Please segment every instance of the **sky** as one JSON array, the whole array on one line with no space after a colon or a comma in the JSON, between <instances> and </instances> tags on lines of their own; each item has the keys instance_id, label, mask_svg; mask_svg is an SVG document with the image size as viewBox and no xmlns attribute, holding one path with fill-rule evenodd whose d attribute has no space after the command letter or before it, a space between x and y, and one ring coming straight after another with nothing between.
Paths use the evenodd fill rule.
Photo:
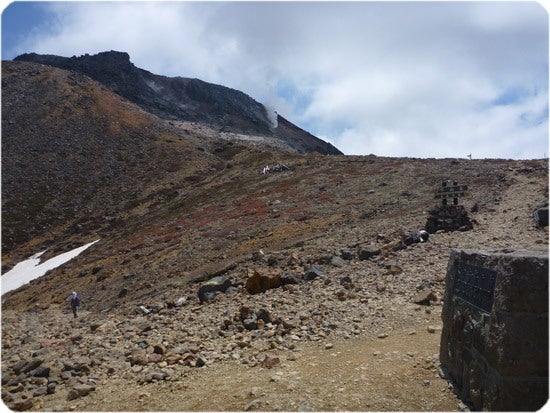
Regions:
<instances>
[{"instance_id":1,"label":"sky","mask_svg":"<svg viewBox=\"0 0 550 413\"><path fill-rule=\"evenodd\" d=\"M191 77L241 90L307 131L331 143L346 154L431 158L498 158L527 159L548 157L548 49L548 12L540 3L527 1L449 2L372 2L368 1L306 2L193 2L183 1L161 2L39 2L7 2L2 13L2 60L11 59L20 54L31 52L69 56L113 50L128 52L134 65L160 75Z\"/></svg>"}]
</instances>

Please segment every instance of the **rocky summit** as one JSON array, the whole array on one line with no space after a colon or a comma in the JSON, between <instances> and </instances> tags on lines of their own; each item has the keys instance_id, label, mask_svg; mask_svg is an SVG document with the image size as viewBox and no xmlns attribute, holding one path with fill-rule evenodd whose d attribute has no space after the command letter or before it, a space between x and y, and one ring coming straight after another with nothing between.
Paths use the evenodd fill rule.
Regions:
<instances>
[{"instance_id":1,"label":"rocky summit","mask_svg":"<svg viewBox=\"0 0 550 413\"><path fill-rule=\"evenodd\" d=\"M2 62L2 271L43 250L43 260L98 239L97 243L72 260L24 286L2 296L2 399L11 410L64 411L178 411L201 410L323 411L469 410L440 368L439 351L447 264L453 249L548 250L548 227L537 214L548 200L548 160L413 159L300 153L257 133L229 132L197 120L168 119L126 98L88 74L35 62ZM436 191L450 179L468 187L456 206L442 207ZM67 297L76 290L83 303L75 319ZM429 237L421 242L416 233L429 226ZM446 213L456 209L459 220Z\"/></svg>"},{"instance_id":2,"label":"rocky summit","mask_svg":"<svg viewBox=\"0 0 550 413\"><path fill-rule=\"evenodd\" d=\"M242 92L237 90L191 78L161 76L136 67L130 60L130 56L124 52L109 51L91 55L67 57L31 53L18 56L13 60L39 63L84 74L101 83L117 94L138 105L145 110L164 119L199 122L214 126L218 131L249 135L258 135L273 139L278 144L301 153L316 151L323 154L342 154L337 148L303 130Z\"/></svg>"}]
</instances>

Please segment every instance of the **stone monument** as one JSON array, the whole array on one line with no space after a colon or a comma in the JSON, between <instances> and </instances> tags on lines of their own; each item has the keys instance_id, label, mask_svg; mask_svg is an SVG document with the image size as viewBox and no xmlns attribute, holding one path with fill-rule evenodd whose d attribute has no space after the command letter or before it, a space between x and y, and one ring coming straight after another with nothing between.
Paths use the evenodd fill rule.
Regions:
<instances>
[{"instance_id":1,"label":"stone monument","mask_svg":"<svg viewBox=\"0 0 550 413\"><path fill-rule=\"evenodd\" d=\"M459 205L459 198L464 197L468 191L468 185L459 185L457 181L448 180L442 182L441 187L435 192L435 199L441 199L441 204L433 207L428 210L429 215L424 229L431 234L435 233L440 230L447 231L467 231L474 228L463 205ZM452 205L448 204L450 199L452 199Z\"/></svg>"},{"instance_id":2,"label":"stone monument","mask_svg":"<svg viewBox=\"0 0 550 413\"><path fill-rule=\"evenodd\" d=\"M448 264L445 295L442 313L443 325L440 350L440 359L443 368L459 386L461 398L472 405L475 410L522 411L534 411L544 406L548 398L548 338L548 250L453 250Z\"/></svg>"}]
</instances>

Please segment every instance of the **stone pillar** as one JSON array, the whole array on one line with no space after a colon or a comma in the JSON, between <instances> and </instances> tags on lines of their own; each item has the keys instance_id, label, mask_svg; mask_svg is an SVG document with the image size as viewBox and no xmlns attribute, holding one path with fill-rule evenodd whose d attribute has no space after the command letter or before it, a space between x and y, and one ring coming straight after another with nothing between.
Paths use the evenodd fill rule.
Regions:
<instances>
[{"instance_id":1,"label":"stone pillar","mask_svg":"<svg viewBox=\"0 0 550 413\"><path fill-rule=\"evenodd\" d=\"M440 350L440 362L459 386L461 399L472 404L475 410L506 411L533 411L541 408L548 400L548 250L453 250L447 267L446 288L442 313L443 325Z\"/></svg>"}]
</instances>

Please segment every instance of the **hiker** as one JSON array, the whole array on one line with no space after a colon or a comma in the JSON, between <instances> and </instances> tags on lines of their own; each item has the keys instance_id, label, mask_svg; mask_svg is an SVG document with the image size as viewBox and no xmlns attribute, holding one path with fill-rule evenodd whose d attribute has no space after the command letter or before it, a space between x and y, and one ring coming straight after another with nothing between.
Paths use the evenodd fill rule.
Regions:
<instances>
[{"instance_id":1,"label":"hiker","mask_svg":"<svg viewBox=\"0 0 550 413\"><path fill-rule=\"evenodd\" d=\"M77 293L73 291L71 295L71 302L70 300L71 308L75 319L76 317L77 319L77 311L80 307L80 299L77 294Z\"/></svg>"}]
</instances>

